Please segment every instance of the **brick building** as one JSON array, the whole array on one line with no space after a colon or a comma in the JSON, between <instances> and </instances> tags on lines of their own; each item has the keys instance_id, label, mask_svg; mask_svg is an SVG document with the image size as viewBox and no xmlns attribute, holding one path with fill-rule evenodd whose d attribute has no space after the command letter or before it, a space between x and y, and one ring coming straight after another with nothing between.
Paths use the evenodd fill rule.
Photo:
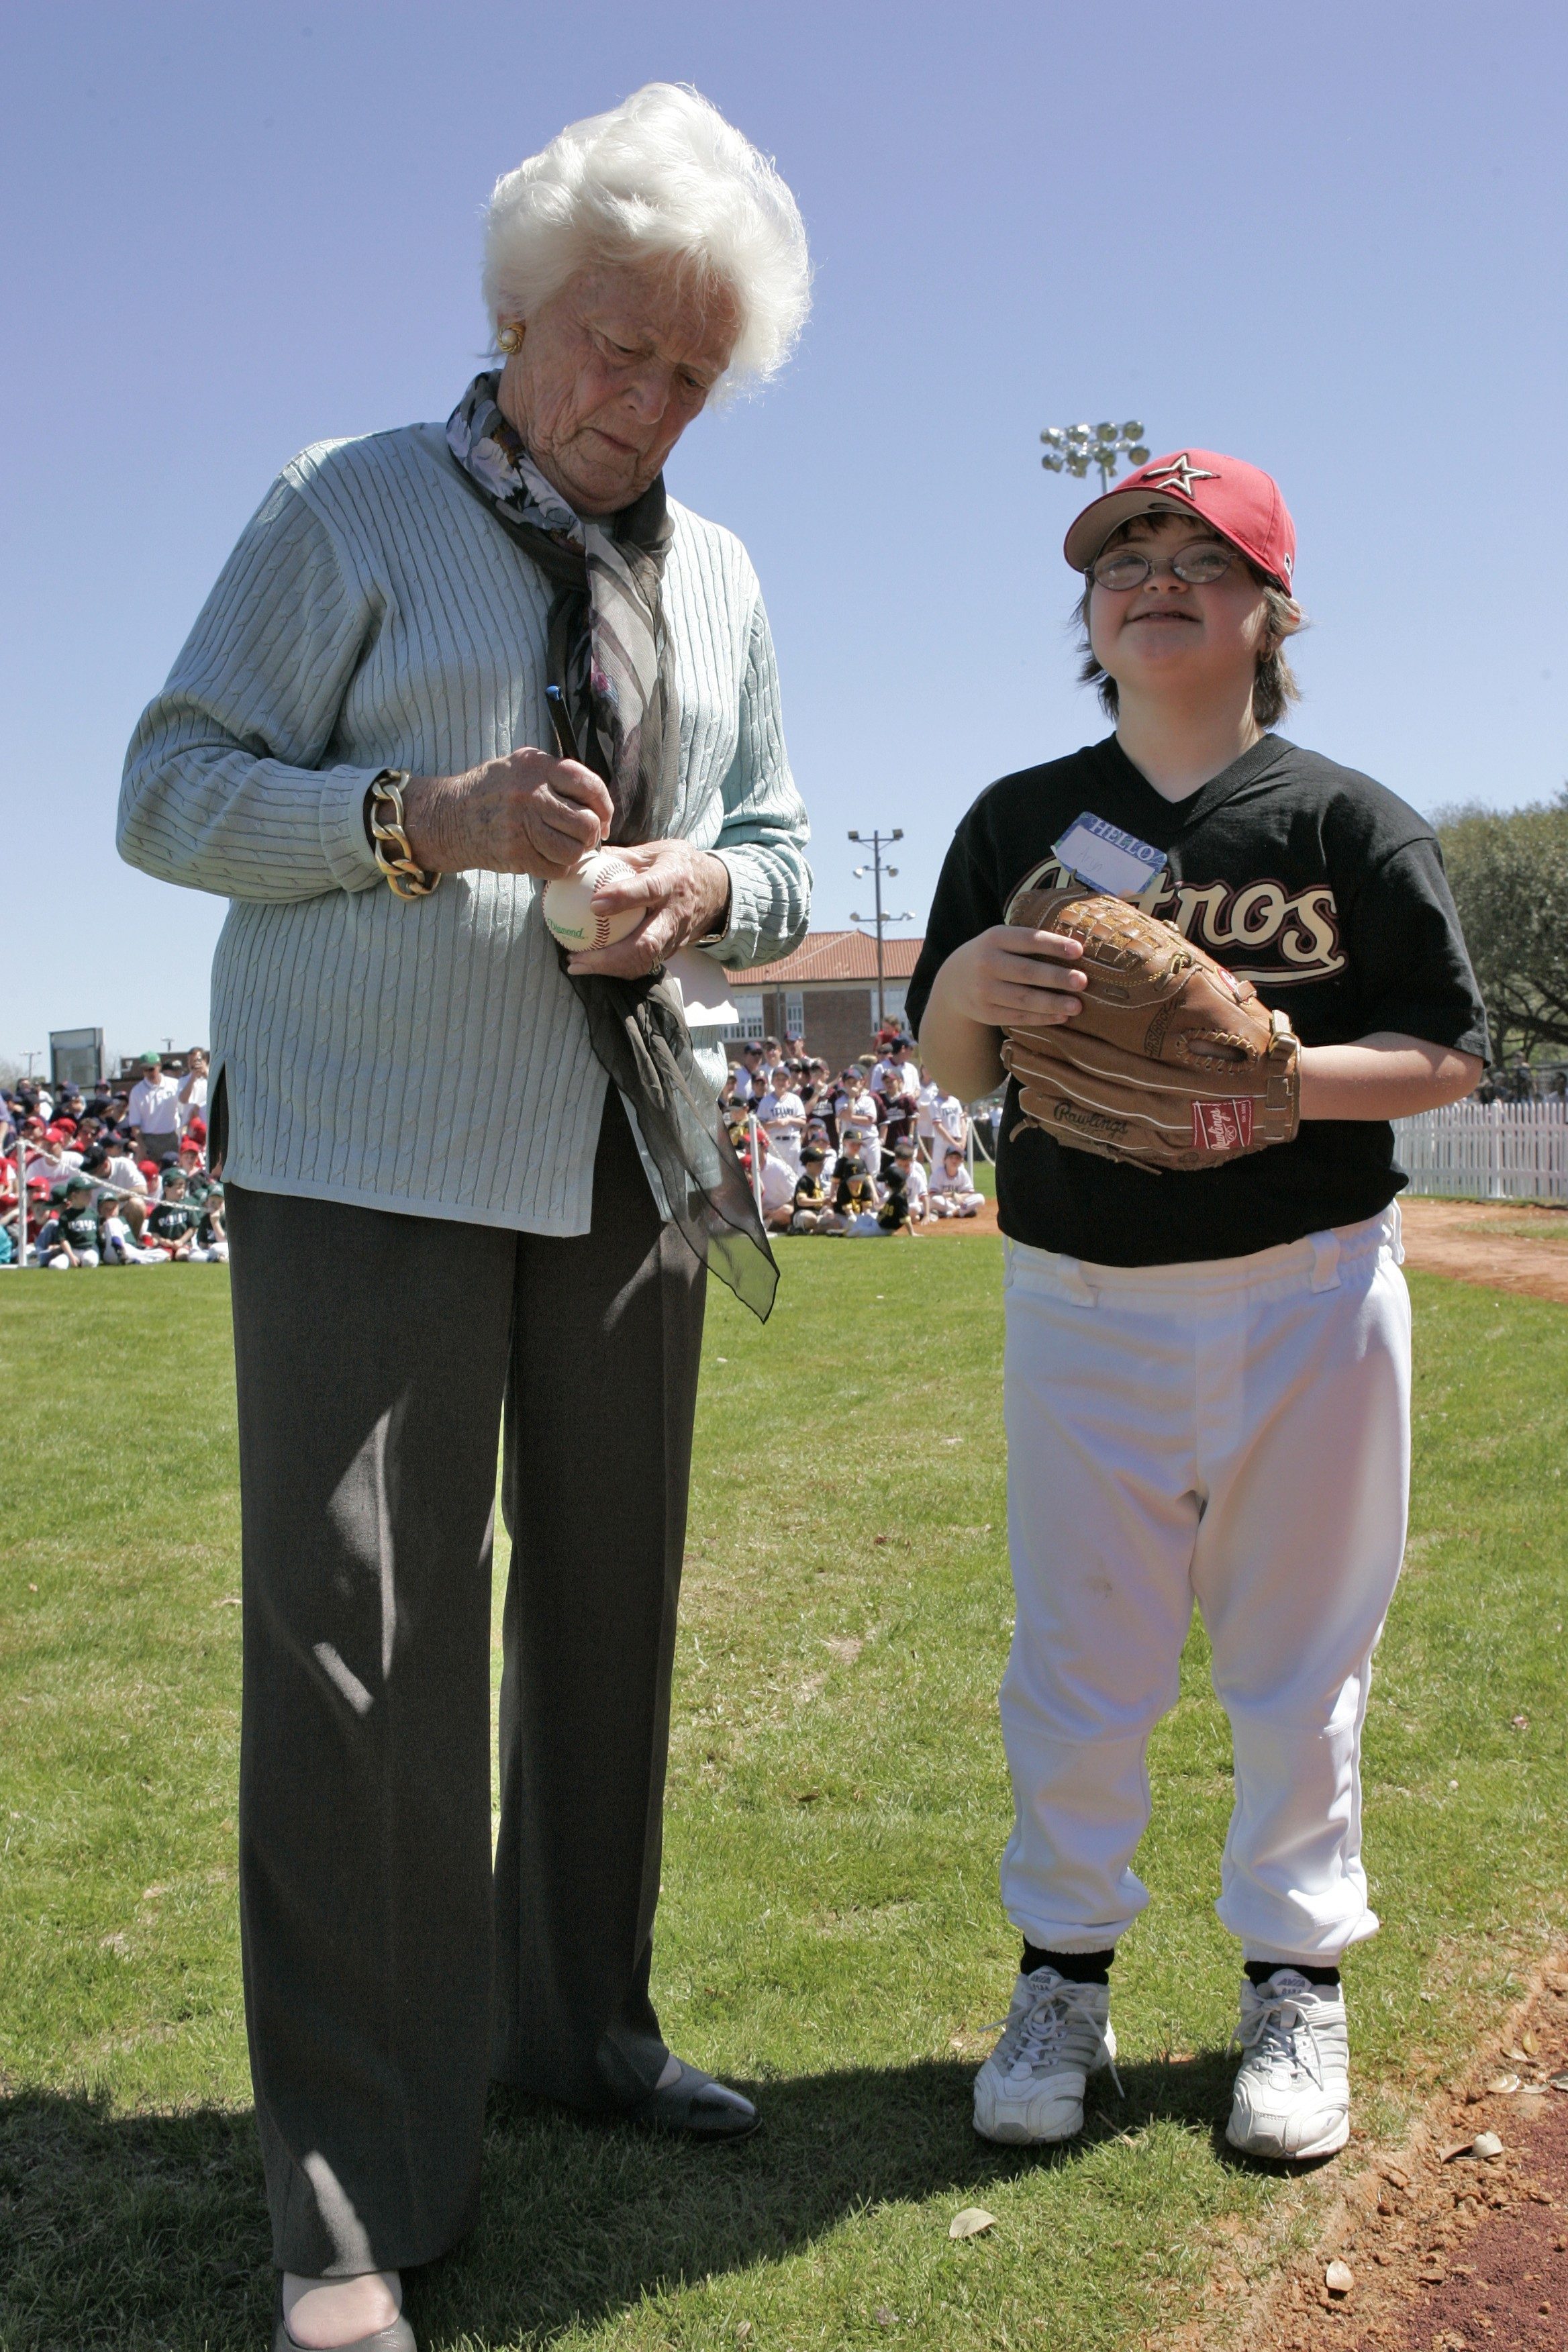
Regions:
<instances>
[{"instance_id":1,"label":"brick building","mask_svg":"<svg viewBox=\"0 0 1568 2352\"><path fill-rule=\"evenodd\" d=\"M851 929L814 931L787 957L771 964L731 972L729 992L740 1020L724 1042L731 1059L737 1059L741 1045L749 1037L803 1035L809 1054L822 1056L835 1072L871 1047L877 1026L877 950L874 935ZM924 940L918 937L887 940L884 949L884 1009L887 1021L902 1023L907 988Z\"/></svg>"}]
</instances>

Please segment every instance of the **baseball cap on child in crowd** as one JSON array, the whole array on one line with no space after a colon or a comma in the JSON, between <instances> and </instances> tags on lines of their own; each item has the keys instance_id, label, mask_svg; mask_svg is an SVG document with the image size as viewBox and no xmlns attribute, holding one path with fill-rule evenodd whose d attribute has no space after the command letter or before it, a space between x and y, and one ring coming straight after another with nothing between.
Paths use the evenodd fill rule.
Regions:
<instances>
[{"instance_id":1,"label":"baseball cap on child in crowd","mask_svg":"<svg viewBox=\"0 0 1568 2352\"><path fill-rule=\"evenodd\" d=\"M1063 546L1066 561L1080 573L1093 564L1114 530L1138 515L1167 511L1195 516L1289 594L1294 594L1295 528L1277 483L1263 470L1221 453L1189 448L1149 462L1083 509L1071 524Z\"/></svg>"}]
</instances>

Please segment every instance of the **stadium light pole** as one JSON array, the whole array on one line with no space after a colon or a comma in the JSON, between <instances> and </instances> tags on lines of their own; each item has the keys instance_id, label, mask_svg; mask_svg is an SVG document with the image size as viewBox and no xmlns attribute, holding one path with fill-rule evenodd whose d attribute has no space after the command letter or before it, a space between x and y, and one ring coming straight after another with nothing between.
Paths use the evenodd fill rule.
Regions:
<instances>
[{"instance_id":1,"label":"stadium light pole","mask_svg":"<svg viewBox=\"0 0 1568 2352\"><path fill-rule=\"evenodd\" d=\"M1118 425L1106 421L1092 426L1083 423L1068 427L1048 426L1039 436L1047 449L1041 462L1044 469L1084 478L1092 464L1100 472L1102 496L1118 472L1121 457L1126 456L1135 467L1148 462L1151 453L1143 442L1144 425L1136 420Z\"/></svg>"},{"instance_id":2,"label":"stadium light pole","mask_svg":"<svg viewBox=\"0 0 1568 2352\"><path fill-rule=\"evenodd\" d=\"M882 849L903 838L902 828L894 828L885 836L878 830L866 836L857 830L848 831L848 840L860 846L869 845L873 854L869 866L859 866L853 869L855 878L863 878L868 871L874 877L874 898L877 961L877 1019L879 1030L885 1025L885 961L884 935L886 924L914 920L912 910L895 916L883 911L882 879L885 871L890 879L898 876L899 868L883 865ZM857 924L867 919L852 910L850 919Z\"/></svg>"}]
</instances>

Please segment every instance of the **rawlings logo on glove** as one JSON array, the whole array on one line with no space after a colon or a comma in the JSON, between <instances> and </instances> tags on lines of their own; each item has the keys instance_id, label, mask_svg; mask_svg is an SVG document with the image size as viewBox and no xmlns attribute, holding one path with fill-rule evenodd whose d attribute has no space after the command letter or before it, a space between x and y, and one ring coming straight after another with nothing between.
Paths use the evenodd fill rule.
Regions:
<instances>
[{"instance_id":1,"label":"rawlings logo on glove","mask_svg":"<svg viewBox=\"0 0 1568 2352\"><path fill-rule=\"evenodd\" d=\"M1157 1171L1203 1170L1293 1139L1299 1125L1299 1045L1285 1013L1266 1008L1250 982L1237 978L1174 928L1124 901L1079 888L1022 891L1005 910L1008 924L1068 936L1081 942L1087 984L1078 1014L1058 1026L1007 1031L1002 1048L1004 1064L1018 1081L1025 1124L1037 1125L1068 1146Z\"/></svg>"}]
</instances>

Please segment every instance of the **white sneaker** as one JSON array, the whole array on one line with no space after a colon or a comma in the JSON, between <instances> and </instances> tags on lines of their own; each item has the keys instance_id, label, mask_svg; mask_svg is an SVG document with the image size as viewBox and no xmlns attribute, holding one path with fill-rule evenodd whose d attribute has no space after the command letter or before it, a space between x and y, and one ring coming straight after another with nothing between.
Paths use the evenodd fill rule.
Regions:
<instances>
[{"instance_id":1,"label":"white sneaker","mask_svg":"<svg viewBox=\"0 0 1568 2352\"><path fill-rule=\"evenodd\" d=\"M1047 1965L1027 1976L1020 1974L999 2042L975 2077L973 2126L982 2137L1004 2144L1036 2144L1064 2140L1082 2131L1087 2076L1109 2065L1119 2094L1122 2089L1114 2066L1116 2042L1109 2019L1109 1985L1069 1982Z\"/></svg>"},{"instance_id":2,"label":"white sneaker","mask_svg":"<svg viewBox=\"0 0 1568 2352\"><path fill-rule=\"evenodd\" d=\"M1252 2156L1277 2160L1304 2160L1330 2154L1344 2147L1349 2136L1348 2035L1345 2006L1341 1988L1314 1985L1296 1969L1282 1965L1261 1987L1243 1977L1239 2023L1232 2041L1245 2054L1236 2080L1226 2137L1232 2146Z\"/></svg>"}]
</instances>

